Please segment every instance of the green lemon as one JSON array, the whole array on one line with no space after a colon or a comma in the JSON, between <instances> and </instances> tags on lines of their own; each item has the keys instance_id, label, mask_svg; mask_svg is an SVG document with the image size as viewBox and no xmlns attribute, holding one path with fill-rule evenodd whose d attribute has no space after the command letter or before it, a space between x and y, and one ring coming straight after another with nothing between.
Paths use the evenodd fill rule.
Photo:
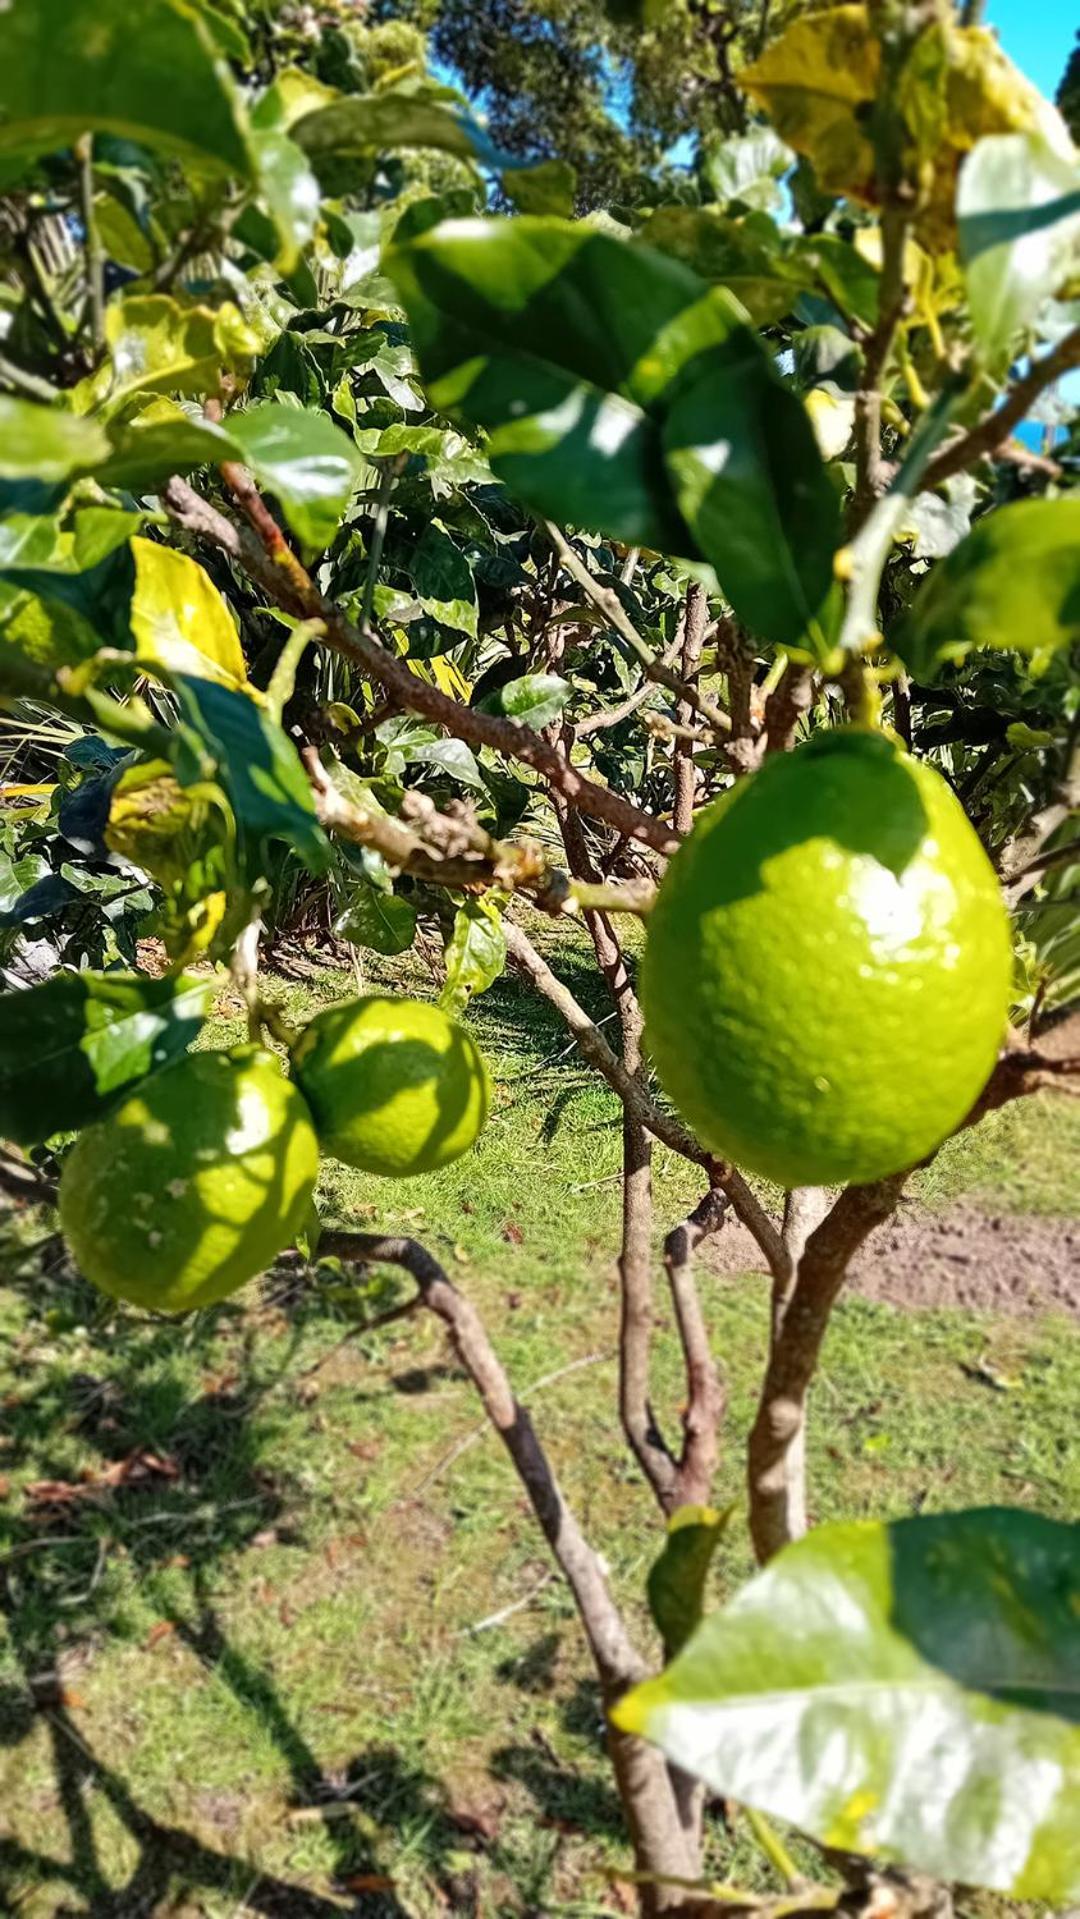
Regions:
<instances>
[{"instance_id":1,"label":"green lemon","mask_svg":"<svg viewBox=\"0 0 1080 1919\"><path fill-rule=\"evenodd\" d=\"M178 1313L222 1299L270 1264L306 1221L318 1168L318 1144L306 1103L269 1053L253 1047L189 1055L141 1084L116 1109L81 1133L63 1167L59 1200L62 1228L81 1271L106 1293L163 1312Z\"/></svg>"},{"instance_id":2,"label":"green lemon","mask_svg":"<svg viewBox=\"0 0 1080 1919\"><path fill-rule=\"evenodd\" d=\"M378 1174L401 1178L434 1170L458 1158L473 1145L487 1118L490 1093L487 1069L470 1035L433 1005L401 998L371 996L328 1008L311 1020L293 1049L293 1072L313 1113L323 1149L344 1162Z\"/></svg>"},{"instance_id":3,"label":"green lemon","mask_svg":"<svg viewBox=\"0 0 1080 1919\"><path fill-rule=\"evenodd\" d=\"M704 812L667 870L648 928L642 986L648 1044L662 1087L709 1149L786 1186L871 1181L915 1162L944 1139L968 1112L991 1070L1005 1030L1011 982L1011 947L1007 917L992 868L957 799L937 771L912 759L882 733L842 728L817 734L804 748L771 760Z\"/></svg>"}]
</instances>

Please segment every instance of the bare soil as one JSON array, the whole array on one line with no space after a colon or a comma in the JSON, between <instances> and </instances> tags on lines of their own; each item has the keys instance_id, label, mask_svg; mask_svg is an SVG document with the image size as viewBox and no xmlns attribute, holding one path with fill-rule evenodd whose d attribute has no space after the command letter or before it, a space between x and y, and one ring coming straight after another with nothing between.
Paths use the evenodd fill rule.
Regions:
<instances>
[{"instance_id":1,"label":"bare soil","mask_svg":"<svg viewBox=\"0 0 1080 1919\"><path fill-rule=\"evenodd\" d=\"M866 1243L854 1262L849 1284L863 1296L911 1309L957 1308L1015 1314L1057 1311L1080 1319L1080 1220L987 1213L968 1203L954 1205L938 1215L910 1201ZM730 1219L720 1234L702 1248L702 1257L714 1272L733 1274L760 1269L762 1258L748 1230Z\"/></svg>"}]
</instances>

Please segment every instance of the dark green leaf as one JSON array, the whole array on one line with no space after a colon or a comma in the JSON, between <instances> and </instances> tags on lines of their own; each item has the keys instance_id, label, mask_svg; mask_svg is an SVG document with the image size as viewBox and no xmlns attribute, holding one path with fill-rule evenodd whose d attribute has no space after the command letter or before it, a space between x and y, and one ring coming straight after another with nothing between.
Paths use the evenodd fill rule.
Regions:
<instances>
[{"instance_id":1,"label":"dark green leaf","mask_svg":"<svg viewBox=\"0 0 1080 1919\"><path fill-rule=\"evenodd\" d=\"M430 520L408 563L416 594L424 607L439 622L473 638L477 632L477 611L476 590L468 560L443 528L436 522Z\"/></svg>"},{"instance_id":2,"label":"dark green leaf","mask_svg":"<svg viewBox=\"0 0 1080 1919\"><path fill-rule=\"evenodd\" d=\"M456 913L451 937L446 949L446 981L439 1003L448 1012L458 1013L473 995L484 992L503 971L506 963L506 943L498 905L490 895L469 899Z\"/></svg>"},{"instance_id":3,"label":"dark green leaf","mask_svg":"<svg viewBox=\"0 0 1080 1919\"><path fill-rule=\"evenodd\" d=\"M722 1611L707 1620L664 1674L631 1692L613 1713L619 1726L653 1740L671 1760L724 1794L790 1822L825 1844L899 1861L943 1879L988 1886L1016 1898L1066 1905L1080 1893L1080 1529L1021 1511L991 1509L906 1520L827 1525L786 1549Z\"/></svg>"},{"instance_id":4,"label":"dark green leaf","mask_svg":"<svg viewBox=\"0 0 1080 1919\"><path fill-rule=\"evenodd\" d=\"M393 91L344 97L298 119L291 128L292 139L311 156L417 147L438 149L497 170L514 163L495 148L482 128L462 110L439 99Z\"/></svg>"},{"instance_id":5,"label":"dark green leaf","mask_svg":"<svg viewBox=\"0 0 1080 1919\"><path fill-rule=\"evenodd\" d=\"M0 121L0 155L34 156L72 146L87 129L104 131L145 145L173 151L206 167L247 175L252 163L239 99L203 21L184 6L165 0L9 0L0 11L0 76L5 110Z\"/></svg>"},{"instance_id":6,"label":"dark green leaf","mask_svg":"<svg viewBox=\"0 0 1080 1919\"><path fill-rule=\"evenodd\" d=\"M478 703L482 710L503 715L535 730L547 724L561 712L572 691L568 682L554 674L526 674L503 685Z\"/></svg>"},{"instance_id":7,"label":"dark green leaf","mask_svg":"<svg viewBox=\"0 0 1080 1919\"><path fill-rule=\"evenodd\" d=\"M179 697L184 721L213 760L218 782L229 798L249 860L257 867L260 848L267 839L282 840L291 845L311 871L322 871L328 857L325 840L316 819L311 790L293 745L277 723L248 694L206 679L177 674L170 679ZM184 783L207 775L200 756L191 767L184 764L182 736L178 741L178 775Z\"/></svg>"},{"instance_id":8,"label":"dark green leaf","mask_svg":"<svg viewBox=\"0 0 1080 1919\"><path fill-rule=\"evenodd\" d=\"M659 422L676 382L695 357L728 335L742 311L721 288L709 288L677 260L576 223L526 217L510 220L451 221L389 250L385 263L408 311L421 370L434 406L489 433L488 455L494 472L529 504L557 519L663 551L692 553L694 543L674 504L663 463Z\"/></svg>"},{"instance_id":9,"label":"dark green leaf","mask_svg":"<svg viewBox=\"0 0 1080 1919\"><path fill-rule=\"evenodd\" d=\"M326 414L269 403L229 415L228 430L257 479L278 498L290 527L307 546L318 550L332 541L362 466L354 443Z\"/></svg>"},{"instance_id":10,"label":"dark green leaf","mask_svg":"<svg viewBox=\"0 0 1080 1919\"><path fill-rule=\"evenodd\" d=\"M1044 667L1055 652L1080 639L1080 498L1014 502L984 517L928 576L891 643L918 679L933 676L943 663L961 660L971 651L992 648L1030 655L1037 670Z\"/></svg>"},{"instance_id":11,"label":"dark green leaf","mask_svg":"<svg viewBox=\"0 0 1080 1919\"><path fill-rule=\"evenodd\" d=\"M399 955L411 947L415 939L417 920L415 909L408 901L364 879L350 895L334 926L335 936L388 957Z\"/></svg>"},{"instance_id":12,"label":"dark green leaf","mask_svg":"<svg viewBox=\"0 0 1080 1919\"><path fill-rule=\"evenodd\" d=\"M132 1084L177 1056L195 1039L215 993L212 979L152 979L133 973L60 974L40 986L0 996L0 1135L28 1147L55 1133L79 1128L105 1111Z\"/></svg>"},{"instance_id":13,"label":"dark green leaf","mask_svg":"<svg viewBox=\"0 0 1080 1919\"><path fill-rule=\"evenodd\" d=\"M700 1624L703 1616L705 1588L710 1568L729 1516L708 1507L690 1505L679 1508L670 1520L664 1547L648 1573L647 1593L652 1619L661 1637L667 1659L675 1658Z\"/></svg>"},{"instance_id":14,"label":"dark green leaf","mask_svg":"<svg viewBox=\"0 0 1080 1919\"><path fill-rule=\"evenodd\" d=\"M521 213L541 215L548 214L568 218L573 215L577 183L575 168L566 161L555 158L504 171L503 187L508 197ZM405 238L398 228L399 237Z\"/></svg>"},{"instance_id":15,"label":"dark green leaf","mask_svg":"<svg viewBox=\"0 0 1080 1919\"><path fill-rule=\"evenodd\" d=\"M666 455L682 511L734 610L753 632L778 645L798 645L817 622L832 580L834 552L842 537L838 496L826 472L806 413L798 398L785 387L756 337L744 328L709 355L694 383L680 393L663 429Z\"/></svg>"},{"instance_id":16,"label":"dark green leaf","mask_svg":"<svg viewBox=\"0 0 1080 1919\"><path fill-rule=\"evenodd\" d=\"M102 485L116 487L137 494L151 491L174 473L183 476L203 466L214 466L239 457L237 446L224 428L206 420L189 416L178 406L158 401L151 416L117 423L111 431L112 451L104 464L97 467L96 476Z\"/></svg>"}]
</instances>

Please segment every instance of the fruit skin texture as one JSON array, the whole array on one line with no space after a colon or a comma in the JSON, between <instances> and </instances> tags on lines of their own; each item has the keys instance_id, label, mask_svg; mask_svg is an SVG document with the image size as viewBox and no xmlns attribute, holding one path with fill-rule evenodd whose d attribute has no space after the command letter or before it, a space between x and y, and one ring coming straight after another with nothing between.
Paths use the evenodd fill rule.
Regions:
<instances>
[{"instance_id":1,"label":"fruit skin texture","mask_svg":"<svg viewBox=\"0 0 1080 1919\"><path fill-rule=\"evenodd\" d=\"M380 1175L405 1177L434 1170L458 1158L473 1145L487 1118L491 1088L485 1064L469 1033L432 1004L400 998L371 996L327 1008L309 1022L292 1052L293 1073L312 1111L324 1151L342 1161Z\"/></svg>"},{"instance_id":2,"label":"fruit skin texture","mask_svg":"<svg viewBox=\"0 0 1080 1919\"><path fill-rule=\"evenodd\" d=\"M966 1115L990 1074L1006 1027L1012 968L1008 920L992 868L960 805L942 777L881 734L852 728L816 734L807 746L769 761L704 812L668 869L648 925L642 984L647 1040L662 1087L708 1148L787 1187L869 1181L904 1169L940 1143Z\"/></svg>"},{"instance_id":3,"label":"fruit skin texture","mask_svg":"<svg viewBox=\"0 0 1080 1919\"><path fill-rule=\"evenodd\" d=\"M81 1133L63 1167L59 1200L62 1227L75 1258L85 1275L108 1294L160 1312L179 1313L220 1300L267 1267L306 1222L318 1168L318 1142L306 1104L271 1054L248 1046L231 1053L207 1052L190 1055L145 1081L113 1111Z\"/></svg>"}]
</instances>

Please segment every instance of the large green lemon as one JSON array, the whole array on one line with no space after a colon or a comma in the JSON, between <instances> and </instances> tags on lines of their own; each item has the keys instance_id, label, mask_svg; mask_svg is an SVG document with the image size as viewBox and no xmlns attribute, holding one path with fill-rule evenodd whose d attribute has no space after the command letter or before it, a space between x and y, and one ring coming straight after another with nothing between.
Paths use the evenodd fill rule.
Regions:
<instances>
[{"instance_id":1,"label":"large green lemon","mask_svg":"<svg viewBox=\"0 0 1080 1919\"><path fill-rule=\"evenodd\" d=\"M79 1267L104 1292L162 1312L181 1312L219 1300L267 1267L305 1223L318 1169L318 1144L306 1103L271 1055L251 1046L232 1053L208 1052L190 1055L145 1081L113 1111L81 1133L64 1165L59 1198L61 1225Z\"/></svg>"},{"instance_id":2,"label":"large green lemon","mask_svg":"<svg viewBox=\"0 0 1080 1919\"><path fill-rule=\"evenodd\" d=\"M957 799L940 775L879 733L842 729L818 734L800 750L771 760L705 811L670 864L649 921L642 982L648 1044L662 1087L710 1150L788 1186L870 1181L914 1163L943 1140L967 1113L991 1071L1007 1023L1012 951L1006 914L992 868Z\"/></svg>"},{"instance_id":3,"label":"large green lemon","mask_svg":"<svg viewBox=\"0 0 1080 1919\"><path fill-rule=\"evenodd\" d=\"M400 1177L432 1171L456 1159L473 1145L486 1120L489 1104L489 1081L484 1062L469 1033L433 1005L401 998L371 996L327 1008L311 1020L291 1052L295 1077L312 1111L324 1151L343 1161L377 1174Z\"/></svg>"}]
</instances>

